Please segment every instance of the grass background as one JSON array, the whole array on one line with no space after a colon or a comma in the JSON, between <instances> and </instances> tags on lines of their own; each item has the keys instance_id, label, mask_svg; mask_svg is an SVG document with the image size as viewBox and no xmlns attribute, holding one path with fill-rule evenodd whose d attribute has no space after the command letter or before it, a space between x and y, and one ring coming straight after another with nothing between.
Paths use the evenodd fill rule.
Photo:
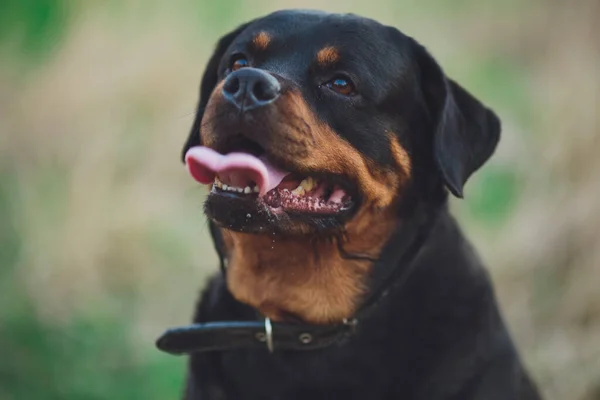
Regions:
<instances>
[{"instance_id":1,"label":"grass background","mask_svg":"<svg viewBox=\"0 0 600 400\"><path fill-rule=\"evenodd\" d=\"M452 203L456 213L491 270L503 311L524 358L548 399L600 400L600 73L600 3L596 0L379 0L374 2L325 0L192 1L120 0L1 0L0 5L0 400L103 399L178 399L186 360L158 353L152 343L165 327L188 322L199 287L217 266L200 207L204 193L186 176L178 155L191 124L200 76L216 39L240 23L278 8L300 7L359 13L398 27L427 46L450 75L497 111L504 125L502 142L493 160L468 183L465 200Z\"/></svg>"}]
</instances>

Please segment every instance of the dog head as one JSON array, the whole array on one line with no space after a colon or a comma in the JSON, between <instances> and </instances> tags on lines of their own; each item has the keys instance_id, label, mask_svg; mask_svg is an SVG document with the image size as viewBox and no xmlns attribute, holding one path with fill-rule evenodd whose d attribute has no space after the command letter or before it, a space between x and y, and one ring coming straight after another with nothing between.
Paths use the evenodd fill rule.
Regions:
<instances>
[{"instance_id":1,"label":"dog head","mask_svg":"<svg viewBox=\"0 0 600 400\"><path fill-rule=\"evenodd\" d=\"M445 75L437 63L421 45L398 30L358 16L308 11L288 10L274 13L242 25L219 41L202 77L198 112L182 154L192 176L201 183L210 185L211 189L205 204L206 215L218 226L228 230L253 234L324 235L346 230L349 225L382 213L392 216L401 210L408 212L415 202L445 198L447 189L460 198L468 178L491 156L499 139L500 123L495 114Z\"/></svg>"}]
</instances>

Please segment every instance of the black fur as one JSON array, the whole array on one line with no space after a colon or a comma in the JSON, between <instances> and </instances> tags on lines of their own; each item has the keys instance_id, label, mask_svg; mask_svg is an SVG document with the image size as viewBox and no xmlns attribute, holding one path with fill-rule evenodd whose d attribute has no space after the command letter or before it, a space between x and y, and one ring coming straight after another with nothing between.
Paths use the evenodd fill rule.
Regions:
<instances>
[{"instance_id":1,"label":"black fur","mask_svg":"<svg viewBox=\"0 0 600 400\"><path fill-rule=\"evenodd\" d=\"M353 146L376 163L386 165L392 162L387 133L393 131L410 154L413 165L411 180L403 190L400 214L409 219L417 207L438 216L432 232L411 266L412 273L402 287L392 291L370 316L359 323L356 336L346 343L318 351L269 353L265 350L241 350L191 355L185 400L242 399L392 399L415 400L535 400L541 398L522 365L500 313L488 275L448 211L446 188L461 198L467 178L491 156L499 139L500 125L498 118L465 90L444 75L440 67L421 45L396 30L356 16L299 11L282 11L244 25L222 38L203 76L198 113L184 151L200 142L198 133L203 113L211 91L223 75L231 55L247 49L246 44L258 31L267 30L273 38L267 52L251 60L254 66L284 77L298 87L315 112ZM223 276L218 274L203 293L194 318L195 322L256 319L256 311L234 300L227 288ZM325 45L334 45L341 49L344 72L356 81L359 96L347 100L322 90L318 84L341 71L317 71L311 63L317 50ZM395 261L384 256L377 264L405 270L409 265L394 265ZM217 249L222 246L218 231L211 226Z\"/></svg>"}]
</instances>

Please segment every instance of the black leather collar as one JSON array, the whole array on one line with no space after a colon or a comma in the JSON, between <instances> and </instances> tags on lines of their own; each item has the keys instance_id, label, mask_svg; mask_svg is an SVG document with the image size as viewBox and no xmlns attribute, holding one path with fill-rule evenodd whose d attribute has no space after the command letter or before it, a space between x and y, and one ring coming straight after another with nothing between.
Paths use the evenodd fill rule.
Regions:
<instances>
[{"instance_id":1,"label":"black leather collar","mask_svg":"<svg viewBox=\"0 0 600 400\"><path fill-rule=\"evenodd\" d=\"M171 354L186 354L199 352L233 350L243 348L256 348L267 349L271 352L275 350L314 350L326 347L342 340L352 334L355 325L354 321L335 325L315 325L275 322L266 319L262 321L233 321L204 323L169 329L157 342L158 348Z\"/></svg>"},{"instance_id":2,"label":"black leather collar","mask_svg":"<svg viewBox=\"0 0 600 400\"><path fill-rule=\"evenodd\" d=\"M415 260L434 227L439 212L433 212L429 209L418 212L400 227L396 231L387 243L372 270L377 272L371 278L371 292L353 318L337 324L324 325L278 322L273 322L268 319L261 321L235 321L202 323L169 329L156 342L158 349L171 354L187 354L196 352L221 351L245 348L265 348L270 351L279 350L316 350L340 343L352 335L361 321L368 317L385 299L391 291L396 290L406 282L416 265ZM217 243L217 250L221 253Z\"/></svg>"}]
</instances>

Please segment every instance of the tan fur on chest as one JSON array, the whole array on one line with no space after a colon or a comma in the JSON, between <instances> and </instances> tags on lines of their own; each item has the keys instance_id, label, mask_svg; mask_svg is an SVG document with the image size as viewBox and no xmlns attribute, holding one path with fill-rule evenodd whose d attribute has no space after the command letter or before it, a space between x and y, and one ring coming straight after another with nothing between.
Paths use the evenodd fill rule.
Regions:
<instances>
[{"instance_id":1,"label":"tan fur on chest","mask_svg":"<svg viewBox=\"0 0 600 400\"><path fill-rule=\"evenodd\" d=\"M222 230L223 237L227 248L228 262L227 282L230 291L236 299L255 308L267 317L277 321L291 315L310 323L329 323L338 322L353 315L362 296L366 289L368 276L372 266L372 262L361 260L350 260L342 258L335 241L316 241L310 238L300 237L283 238L269 235L254 235ZM396 224L395 220L386 214L363 210L348 227L346 238L342 246L347 253L367 254L371 257L376 258Z\"/></svg>"}]
</instances>

